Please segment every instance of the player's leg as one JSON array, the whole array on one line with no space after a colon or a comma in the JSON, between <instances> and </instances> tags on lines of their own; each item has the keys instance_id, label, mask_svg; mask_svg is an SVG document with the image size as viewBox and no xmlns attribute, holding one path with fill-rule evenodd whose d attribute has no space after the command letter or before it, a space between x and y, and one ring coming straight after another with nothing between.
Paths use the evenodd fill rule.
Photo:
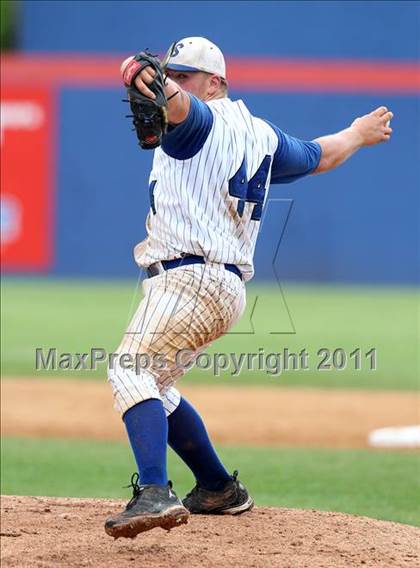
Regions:
<instances>
[{"instance_id":1,"label":"player's leg","mask_svg":"<svg viewBox=\"0 0 420 568\"><path fill-rule=\"evenodd\" d=\"M178 406L168 417L168 442L170 446L191 470L200 486L212 491L221 489L231 478L218 456L210 439L203 421L201 417L196 410L183 396Z\"/></svg>"},{"instance_id":2,"label":"player's leg","mask_svg":"<svg viewBox=\"0 0 420 568\"><path fill-rule=\"evenodd\" d=\"M144 282L145 296L129 327L118 352L122 354L148 354L152 359L151 368L131 370L118 367L110 370L109 379L113 386L116 405L123 417L139 470L142 494L138 493L138 486L134 487L134 506L129 504L122 514L106 523L106 531L114 536L132 536L132 531L124 535L125 525L132 527L133 509L136 516L134 531L140 532L154 526L163 526L165 511L175 507L176 516L172 520L176 522L186 522L181 512L171 500L171 491L167 496L165 507L161 516L162 524L146 525L155 512L153 502L148 515L137 514L137 504L142 505L143 486L168 490L164 483L166 479L166 454L161 450L168 432L164 426L160 391L164 391L187 370L179 365L178 354L183 351L189 351L191 359L203 347L227 331L243 309L244 297L243 285L239 280L233 285L225 282L220 286L220 275L225 273L223 267L206 275L202 268L196 266L167 272ZM149 484L144 483L145 472ZM165 364L161 369L162 356Z\"/></svg>"},{"instance_id":3,"label":"player's leg","mask_svg":"<svg viewBox=\"0 0 420 568\"><path fill-rule=\"evenodd\" d=\"M168 482L166 467L166 453L168 437L168 426L165 411L161 400L153 399L148 399L132 407L124 414L123 419L138 469L141 474L141 483L144 485L159 485L166 486Z\"/></svg>"},{"instance_id":4,"label":"player's leg","mask_svg":"<svg viewBox=\"0 0 420 568\"><path fill-rule=\"evenodd\" d=\"M196 350L195 355L190 357L191 361L197 356L199 351L228 330L241 315L245 305L245 292L243 284L236 275L226 272L224 268L199 267L195 272L196 276L193 288L196 305L190 316L190 321L185 340L190 336L200 337L195 343ZM223 487L231 478L218 456L211 442L202 418L192 405L184 397L178 401L176 409L168 411L168 443L191 470L200 486L209 490L217 490ZM202 322L201 329L197 322ZM174 382L173 374L170 381ZM169 396L165 394L164 401Z\"/></svg>"},{"instance_id":5,"label":"player's leg","mask_svg":"<svg viewBox=\"0 0 420 568\"><path fill-rule=\"evenodd\" d=\"M229 513L234 514L248 510L253 506L253 502L243 485L237 480L235 475L231 476L226 469L217 454L201 417L197 411L185 398L181 398L177 390L172 388L163 395L163 400L168 416L168 442L171 447L190 469L194 475L197 483L196 487L184 502L190 512L213 513ZM234 276L230 283L233 288L223 295L223 302L225 306L233 305L234 309L230 318L229 327L238 319L244 308L244 302L235 303L241 296L241 291Z\"/></svg>"},{"instance_id":6,"label":"player's leg","mask_svg":"<svg viewBox=\"0 0 420 568\"><path fill-rule=\"evenodd\" d=\"M185 326L185 316L191 308L189 306L180 312L179 307L183 307L186 301L182 299L182 291L173 278L167 279L165 275L145 281L143 285L145 296L132 319L117 351L118 357L113 368L109 369L108 375L113 388L116 407L121 412L137 465L141 484L167 485L166 460L167 433L168 427L160 392L163 380L173 380L174 373L172 368L175 364L176 357L175 348L179 343L180 350L184 345L182 338L183 327L178 329L180 323ZM135 368L123 368L121 361L128 355ZM159 362L163 363L163 368L158 366Z\"/></svg>"},{"instance_id":7,"label":"player's leg","mask_svg":"<svg viewBox=\"0 0 420 568\"><path fill-rule=\"evenodd\" d=\"M133 318L118 350L118 355L130 355L135 362L134 368L123 368L119 360L108 371L108 376L113 388L116 409L121 413L136 462L138 471L132 478L133 497L124 511L108 519L105 524L105 529L108 534L115 537L132 537L141 532L157 526L169 529L187 521L188 512L177 497L167 479L166 460L168 424L162 401L157 373L153 366L144 368L134 356L141 353L152 357L155 353L153 349L154 333L161 335L161 324L171 309L171 304L174 300L172 292L164 289L155 289L149 285L146 294Z\"/></svg>"},{"instance_id":8,"label":"player's leg","mask_svg":"<svg viewBox=\"0 0 420 568\"><path fill-rule=\"evenodd\" d=\"M174 314L163 336L157 336L153 343L153 349L158 351L167 350L166 344L176 345L178 353L187 346L189 351L193 351L185 361L191 362L205 346L228 330L242 312L244 306L243 285L236 275L230 275L230 280L221 284L220 279L227 276L224 268L215 270L199 267L196 271L192 270L185 278L184 286L189 290L183 293L176 307L177 315ZM176 410L168 411L169 444L191 470L202 487L211 490L221 489L231 478L218 457L209 437L202 419L193 406L184 399L177 399ZM165 385L173 382L184 371L177 368L177 361L172 359L169 373L160 375L161 390L168 392Z\"/></svg>"},{"instance_id":9,"label":"player's leg","mask_svg":"<svg viewBox=\"0 0 420 568\"><path fill-rule=\"evenodd\" d=\"M184 506L192 513L199 514L239 514L249 510L253 507L254 503L243 484L237 479L238 471L234 472L231 477L218 456L210 439L203 421L194 407L172 387L168 392L163 395L163 402L168 415L168 443L194 474L196 481L196 485L183 501ZM172 403L177 400L177 407Z\"/></svg>"}]
</instances>

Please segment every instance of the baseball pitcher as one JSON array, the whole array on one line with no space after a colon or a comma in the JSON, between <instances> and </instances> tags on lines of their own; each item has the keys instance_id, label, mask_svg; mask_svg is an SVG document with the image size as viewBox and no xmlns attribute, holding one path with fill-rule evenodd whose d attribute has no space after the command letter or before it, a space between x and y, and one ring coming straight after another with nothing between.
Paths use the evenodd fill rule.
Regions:
<instances>
[{"instance_id":1,"label":"baseball pitcher","mask_svg":"<svg viewBox=\"0 0 420 568\"><path fill-rule=\"evenodd\" d=\"M145 270L148 278L143 283L144 296L124 335L117 352L122 357L107 370L117 410L121 413L138 469L132 477L133 496L124 511L106 520L105 531L113 537L131 537L155 527L167 529L186 523L190 514L239 514L252 509L253 500L237 477L238 473L229 474L216 453L199 414L174 386L200 352L230 329L242 314L245 306L245 283L253 277L253 256L262 213L270 185L294 182L304 176L326 172L340 165L360 148L389 140L392 131L388 124L393 115L385 106L359 118L341 132L306 141L292 137L267 121L252 115L243 101L229 99L225 60L219 48L204 37L190 37L174 43L163 62L145 51L124 61L121 70L139 143L142 148L155 150L149 182L150 209L147 219L147 239L135 247L135 260ZM181 502L167 478L166 456L168 443L195 475L196 485ZM124 355L147 356L148 365L130 367L121 363Z\"/></svg>"}]
</instances>

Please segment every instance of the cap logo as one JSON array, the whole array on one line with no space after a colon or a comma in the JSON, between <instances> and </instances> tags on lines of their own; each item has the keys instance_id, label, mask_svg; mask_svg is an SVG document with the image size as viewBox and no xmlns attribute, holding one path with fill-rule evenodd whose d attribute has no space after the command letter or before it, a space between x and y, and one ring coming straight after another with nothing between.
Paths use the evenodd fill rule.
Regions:
<instances>
[{"instance_id":1,"label":"cap logo","mask_svg":"<svg viewBox=\"0 0 420 568\"><path fill-rule=\"evenodd\" d=\"M174 46L171 57L175 57L179 54L179 50L183 48L184 46L185 45L181 42L179 43L178 43Z\"/></svg>"}]
</instances>

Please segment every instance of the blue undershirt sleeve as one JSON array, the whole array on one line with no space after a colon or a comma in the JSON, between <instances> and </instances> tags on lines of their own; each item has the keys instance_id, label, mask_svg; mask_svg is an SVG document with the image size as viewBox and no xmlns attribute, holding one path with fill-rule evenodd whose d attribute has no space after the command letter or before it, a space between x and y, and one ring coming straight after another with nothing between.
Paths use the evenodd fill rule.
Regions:
<instances>
[{"instance_id":1,"label":"blue undershirt sleeve","mask_svg":"<svg viewBox=\"0 0 420 568\"><path fill-rule=\"evenodd\" d=\"M298 139L288 135L282 131L276 126L267 121L277 135L279 141L277 149L273 157L273 161L271 175L271 184L291 183L311 173L318 167L321 157L322 152L321 147L317 142L305 141Z\"/></svg>"},{"instance_id":2,"label":"blue undershirt sleeve","mask_svg":"<svg viewBox=\"0 0 420 568\"><path fill-rule=\"evenodd\" d=\"M213 122L213 115L207 104L190 94L191 103L189 113L186 119L181 123L177 125L170 125L167 132L162 138L162 142L161 147L164 152L173 158L181 160L185 160L194 156L203 146L211 130Z\"/></svg>"}]
</instances>

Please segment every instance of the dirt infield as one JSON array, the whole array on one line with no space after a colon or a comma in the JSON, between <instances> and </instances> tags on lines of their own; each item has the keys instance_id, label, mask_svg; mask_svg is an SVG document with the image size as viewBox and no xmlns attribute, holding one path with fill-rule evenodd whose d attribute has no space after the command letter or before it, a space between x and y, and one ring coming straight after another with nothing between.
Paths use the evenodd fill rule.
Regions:
<instances>
[{"instance_id":1,"label":"dirt infield","mask_svg":"<svg viewBox=\"0 0 420 568\"><path fill-rule=\"evenodd\" d=\"M103 532L103 521L108 515L123 506L120 501L6 496L2 498L2 568L90 567L105 568L141 566L147 568L170 568L177 567L200 568L266 568L270 567L293 568L372 568L417 567L420 556L420 529L410 526L338 513L270 508L258 508L239 517L192 516L188 525L173 530L169 533L156 529L138 536L135 540L113 540Z\"/></svg>"},{"instance_id":2,"label":"dirt infield","mask_svg":"<svg viewBox=\"0 0 420 568\"><path fill-rule=\"evenodd\" d=\"M415 393L370 391L355 391L266 387L193 386L185 385L181 390L197 407L203 415L210 432L217 443L238 444L328 447L366 447L368 433L373 429L388 426L402 426L417 423L420 415L420 398ZM121 420L112 407L111 389L106 383L95 381L71 380L10 379L2 381L2 434L11 436L58 437L105 439L125 439Z\"/></svg>"}]
</instances>

